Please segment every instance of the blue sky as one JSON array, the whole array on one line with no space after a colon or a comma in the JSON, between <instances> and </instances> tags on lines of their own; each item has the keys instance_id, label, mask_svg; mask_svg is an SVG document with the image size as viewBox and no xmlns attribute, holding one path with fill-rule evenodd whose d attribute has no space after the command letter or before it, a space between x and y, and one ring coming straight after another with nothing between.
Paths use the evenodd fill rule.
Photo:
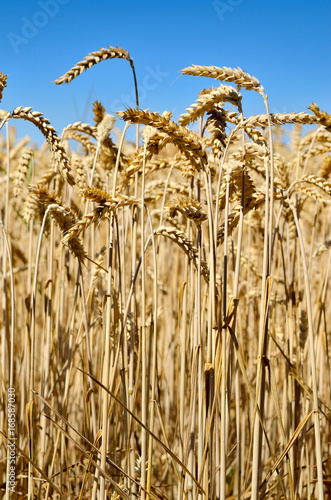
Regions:
<instances>
[{"instance_id":1,"label":"blue sky","mask_svg":"<svg viewBox=\"0 0 331 500\"><path fill-rule=\"evenodd\" d=\"M79 120L92 122L91 106L94 100L99 99L110 113L134 104L134 89L130 65L125 60L108 60L90 69L68 85L57 86L52 82L91 52L108 45L121 47L128 50L135 63L140 94L141 108L160 112L170 109L176 118L195 100L200 89L219 84L210 79L180 76L180 70L192 64L240 67L260 80L269 96L271 112L305 111L313 100L323 109L331 112L330 22L331 18L331 4L329 0L278 1L254 0L127 1L117 2L102 0L14 0L2 3L0 35L1 42L0 71L8 75L8 86L4 93L0 108L10 110L19 105L30 106L43 113L60 133L67 124ZM243 91L244 114L248 116L264 111L262 99L253 92ZM31 125L15 122L20 136L27 134L35 141L41 142L40 132Z\"/></svg>"}]
</instances>

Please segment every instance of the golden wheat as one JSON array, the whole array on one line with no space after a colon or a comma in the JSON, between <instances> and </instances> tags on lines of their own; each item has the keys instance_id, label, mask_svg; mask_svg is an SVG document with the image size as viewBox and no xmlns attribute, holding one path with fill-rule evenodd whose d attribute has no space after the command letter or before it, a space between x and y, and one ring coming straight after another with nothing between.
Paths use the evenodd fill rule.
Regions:
<instances>
[{"instance_id":1,"label":"golden wheat","mask_svg":"<svg viewBox=\"0 0 331 500\"><path fill-rule=\"evenodd\" d=\"M120 48L121 47L113 47L109 46L105 48L101 48L97 51L92 52L81 61L79 62L62 76L55 80L55 85L60 85L64 83L68 83L88 69L95 65L104 60L115 58L127 59L130 63L131 59L128 51Z\"/></svg>"}]
</instances>

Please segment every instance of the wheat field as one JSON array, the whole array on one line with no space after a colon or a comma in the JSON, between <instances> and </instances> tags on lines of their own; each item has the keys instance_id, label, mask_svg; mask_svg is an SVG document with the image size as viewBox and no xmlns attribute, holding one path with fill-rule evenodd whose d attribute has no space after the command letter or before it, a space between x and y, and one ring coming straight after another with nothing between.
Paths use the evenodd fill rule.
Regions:
<instances>
[{"instance_id":1,"label":"wheat field","mask_svg":"<svg viewBox=\"0 0 331 500\"><path fill-rule=\"evenodd\" d=\"M331 499L331 451L330 286L331 116L314 103L305 103L308 112L270 113L266 91L258 79L238 68L193 65L182 70L182 78L209 77L212 87L203 89L177 121L168 110L161 114L140 108L134 62L127 50L108 46L91 53L54 82L58 85L67 84L103 60L120 58L130 64L136 91L136 106L110 115L100 101L93 104L94 123L70 123L59 135L42 113L25 106L0 111L1 224L1 327L0 488L3 499L220 499ZM31 147L30 137L16 138L15 120L24 120L37 127L46 141L39 147ZM246 91L257 92L265 107L265 114L244 116ZM0 72L0 100L3 106L8 77ZM136 142L125 139L128 127L135 128Z\"/></svg>"}]
</instances>

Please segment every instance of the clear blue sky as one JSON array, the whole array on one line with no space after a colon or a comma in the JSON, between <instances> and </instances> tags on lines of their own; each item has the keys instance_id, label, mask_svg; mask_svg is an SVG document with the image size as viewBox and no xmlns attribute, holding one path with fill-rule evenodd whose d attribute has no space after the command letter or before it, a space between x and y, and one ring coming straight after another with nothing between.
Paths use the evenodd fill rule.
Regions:
<instances>
[{"instance_id":1,"label":"clear blue sky","mask_svg":"<svg viewBox=\"0 0 331 500\"><path fill-rule=\"evenodd\" d=\"M14 0L1 3L1 34L0 71L8 75L8 83L0 108L10 110L19 105L30 106L43 113L60 133L67 124L79 120L92 122L91 105L95 99L99 99L110 113L134 104L132 74L129 64L123 60L108 60L90 69L68 85L56 86L52 82L93 50L110 45L127 49L134 60L141 93L141 108L156 111L172 110L176 118L195 100L200 90L218 84L212 80L179 75L181 69L192 64L240 67L260 80L269 96L271 112L305 111L312 101L331 113L330 23L331 19L331 0L316 1L224 0L111 1L105 0ZM264 111L262 100L252 92L243 91L245 116ZM28 124L20 124L19 134L29 134L33 140L40 142L40 132Z\"/></svg>"}]
</instances>

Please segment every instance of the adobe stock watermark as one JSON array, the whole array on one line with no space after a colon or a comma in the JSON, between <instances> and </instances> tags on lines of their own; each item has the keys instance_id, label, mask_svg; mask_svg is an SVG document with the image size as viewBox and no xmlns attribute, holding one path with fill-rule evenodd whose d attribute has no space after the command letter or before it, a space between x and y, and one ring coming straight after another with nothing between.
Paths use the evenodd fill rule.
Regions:
<instances>
[{"instance_id":1,"label":"adobe stock watermark","mask_svg":"<svg viewBox=\"0 0 331 500\"><path fill-rule=\"evenodd\" d=\"M50 19L54 18L59 12L61 6L66 4L71 0L39 0L37 5L41 8L35 11L31 18L23 17L21 18L22 24L19 33L15 32L8 32L7 37L15 53L18 54L21 45L26 45L31 39L35 37L42 28L46 27Z\"/></svg>"},{"instance_id":2,"label":"adobe stock watermark","mask_svg":"<svg viewBox=\"0 0 331 500\"><path fill-rule=\"evenodd\" d=\"M147 65L145 68L145 74L142 79L138 86L139 105L146 100L149 93L154 90L169 76L169 72L162 71L159 65L157 65L153 68ZM121 109L124 106L130 108L136 108L136 103L135 90L136 89L132 88L131 92L127 94L121 94L119 98L116 99L110 103L110 109L113 110Z\"/></svg>"},{"instance_id":3,"label":"adobe stock watermark","mask_svg":"<svg viewBox=\"0 0 331 500\"><path fill-rule=\"evenodd\" d=\"M213 2L213 6L220 20L223 21L225 17L226 13L235 11L235 7L239 6L244 0L214 0Z\"/></svg>"},{"instance_id":4,"label":"adobe stock watermark","mask_svg":"<svg viewBox=\"0 0 331 500\"><path fill-rule=\"evenodd\" d=\"M8 428L8 441L7 448L8 446L7 461L8 459L7 468L7 491L15 492L16 476L16 448L15 443L17 439L16 434L16 396L14 388L8 388L7 400L8 400L7 406L8 414L7 418Z\"/></svg>"}]
</instances>

